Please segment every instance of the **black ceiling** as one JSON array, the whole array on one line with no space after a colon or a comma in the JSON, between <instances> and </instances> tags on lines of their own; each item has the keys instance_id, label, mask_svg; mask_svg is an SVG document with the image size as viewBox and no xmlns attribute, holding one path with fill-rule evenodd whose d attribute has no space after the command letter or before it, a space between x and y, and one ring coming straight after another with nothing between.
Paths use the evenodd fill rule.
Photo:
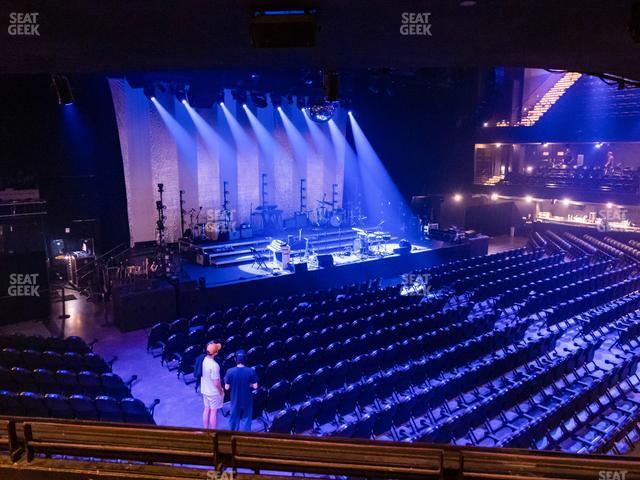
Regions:
<instances>
[{"instance_id":1,"label":"black ceiling","mask_svg":"<svg viewBox=\"0 0 640 480\"><path fill-rule=\"evenodd\" d=\"M327 0L284 2L284 6L311 5L317 10L318 29L315 47L291 49L257 49L250 46L249 19L255 5L268 6L273 2L242 0L131 0L125 2L73 0L55 1L4 0L0 6L0 18L4 22L3 37L0 43L0 73L81 72L115 73L153 70L316 67L340 69L387 67L410 69L430 67L515 66L540 67L595 72L609 72L640 79L640 44L634 42L627 28L631 15L631 1L603 0L478 0L474 6L461 6L459 0L410 1L406 0ZM7 31L11 12L34 12L38 12L39 36L10 36ZM402 12L430 12L431 36L404 36L400 34Z\"/></svg>"}]
</instances>

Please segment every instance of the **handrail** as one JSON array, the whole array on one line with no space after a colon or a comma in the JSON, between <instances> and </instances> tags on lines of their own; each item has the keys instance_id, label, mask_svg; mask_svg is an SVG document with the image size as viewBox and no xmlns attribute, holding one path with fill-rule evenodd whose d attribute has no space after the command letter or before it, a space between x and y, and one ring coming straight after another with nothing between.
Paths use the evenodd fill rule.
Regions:
<instances>
[{"instance_id":1,"label":"handrail","mask_svg":"<svg viewBox=\"0 0 640 480\"><path fill-rule=\"evenodd\" d=\"M223 430L209 431L192 428L142 425L18 417L0 417L0 449L8 450L13 463L0 461L0 478L7 469L19 469L27 480L29 468L54 469L59 472L84 470L93 473L95 478L108 478L97 473L100 469L106 471L111 463L96 460L113 458L114 446L100 455L99 442L114 445L114 435L131 435L131 441L122 447L127 460L140 461L147 462L148 468L160 468L148 457L154 448L152 442L163 432L187 438L193 433L194 442L206 432L216 438L210 453L192 452L201 457L203 466L209 464L215 471L249 468L256 472L254 479L261 478L259 470L290 472L315 471L322 454L339 469L362 465L377 478L397 478L400 471L409 477L413 476L410 469L393 469L394 458L410 457L423 450L430 460L424 457L423 470L438 478L493 478L506 480L523 478L593 480L603 471L618 472L625 471L627 480L640 479L640 458L606 455L586 455L547 451L426 444L287 435L281 434L237 432ZM285 445L288 451L279 452L276 459L265 457L265 463L260 462L262 442L249 442L248 449L253 445L259 448L254 455L235 455L234 447L238 438L264 440L264 445ZM90 463L83 457L82 444L75 443L68 436L75 426L84 426L83 434L89 433L86 457L95 459ZM29 444L32 433L28 427L39 423L48 425L46 442ZM196 467L166 464L160 459L165 474L173 468L183 470L193 468L195 478ZM39 453L38 446L46 451L55 451L58 456L48 459ZM375 451L389 452L390 457L383 456L377 460L371 453ZM307 457L297 453L296 443L307 449ZM309 455L309 447L321 449L321 455ZM136 464L136 471L142 475L144 468ZM60 438L55 438L57 424L60 428ZM154 430L147 438L144 433ZM429 470L428 461L435 467ZM319 469L327 471L326 464ZM150 478L124 476L123 478ZM139 450L134 444L140 441ZM65 443L70 443L67 452Z\"/></svg>"}]
</instances>

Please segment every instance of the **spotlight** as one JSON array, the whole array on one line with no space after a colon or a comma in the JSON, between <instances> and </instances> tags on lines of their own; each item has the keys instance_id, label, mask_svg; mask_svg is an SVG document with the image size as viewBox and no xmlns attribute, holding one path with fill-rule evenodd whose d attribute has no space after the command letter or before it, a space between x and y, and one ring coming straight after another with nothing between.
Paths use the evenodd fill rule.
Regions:
<instances>
[{"instance_id":1,"label":"spotlight","mask_svg":"<svg viewBox=\"0 0 640 480\"><path fill-rule=\"evenodd\" d=\"M456 202L460 202L462 199L463 198L461 194L457 193L455 195L454 193L453 200Z\"/></svg>"},{"instance_id":2,"label":"spotlight","mask_svg":"<svg viewBox=\"0 0 640 480\"><path fill-rule=\"evenodd\" d=\"M224 106L224 102L222 101L218 104L222 107Z\"/></svg>"},{"instance_id":3,"label":"spotlight","mask_svg":"<svg viewBox=\"0 0 640 480\"><path fill-rule=\"evenodd\" d=\"M58 103L61 105L69 105L74 103L74 97L72 91L71 86L67 77L63 75L53 75L52 77L53 85L56 91L58 99Z\"/></svg>"},{"instance_id":4,"label":"spotlight","mask_svg":"<svg viewBox=\"0 0 640 480\"><path fill-rule=\"evenodd\" d=\"M348 113L349 116L352 116L353 115L351 110L349 110Z\"/></svg>"},{"instance_id":5,"label":"spotlight","mask_svg":"<svg viewBox=\"0 0 640 480\"><path fill-rule=\"evenodd\" d=\"M533 166L530 165L526 167L526 172L528 173L532 173L533 169Z\"/></svg>"},{"instance_id":6,"label":"spotlight","mask_svg":"<svg viewBox=\"0 0 640 480\"><path fill-rule=\"evenodd\" d=\"M245 110L247 107L246 102L245 104L244 102L242 106Z\"/></svg>"},{"instance_id":7,"label":"spotlight","mask_svg":"<svg viewBox=\"0 0 640 480\"><path fill-rule=\"evenodd\" d=\"M309 115L312 120L318 123L324 123L329 121L332 117L335 112L338 102L321 101L312 105L308 110Z\"/></svg>"},{"instance_id":8,"label":"spotlight","mask_svg":"<svg viewBox=\"0 0 640 480\"><path fill-rule=\"evenodd\" d=\"M494 201L498 200L499 197L497 193L492 193L490 198Z\"/></svg>"},{"instance_id":9,"label":"spotlight","mask_svg":"<svg viewBox=\"0 0 640 480\"><path fill-rule=\"evenodd\" d=\"M187 98L187 88L184 86L180 86L175 88L175 95L177 100L184 104Z\"/></svg>"},{"instance_id":10,"label":"spotlight","mask_svg":"<svg viewBox=\"0 0 640 480\"><path fill-rule=\"evenodd\" d=\"M183 99L181 102L182 104L186 106L188 103L186 99Z\"/></svg>"},{"instance_id":11,"label":"spotlight","mask_svg":"<svg viewBox=\"0 0 640 480\"><path fill-rule=\"evenodd\" d=\"M281 112L282 112L282 107L281 106L277 106L277 110Z\"/></svg>"},{"instance_id":12,"label":"spotlight","mask_svg":"<svg viewBox=\"0 0 640 480\"><path fill-rule=\"evenodd\" d=\"M251 95L251 99L254 105L258 108L266 108L267 106L267 98L265 94L260 93L256 92L252 92Z\"/></svg>"},{"instance_id":13,"label":"spotlight","mask_svg":"<svg viewBox=\"0 0 640 480\"><path fill-rule=\"evenodd\" d=\"M606 204L606 208L608 209L612 209L614 206L612 202L607 202Z\"/></svg>"},{"instance_id":14,"label":"spotlight","mask_svg":"<svg viewBox=\"0 0 640 480\"><path fill-rule=\"evenodd\" d=\"M531 203L533 201L533 197L531 195L527 195L525 196L525 200L527 203Z\"/></svg>"},{"instance_id":15,"label":"spotlight","mask_svg":"<svg viewBox=\"0 0 640 480\"><path fill-rule=\"evenodd\" d=\"M604 145L603 144L602 142L597 142L595 145L595 147L599 149L600 148Z\"/></svg>"},{"instance_id":16,"label":"spotlight","mask_svg":"<svg viewBox=\"0 0 640 480\"><path fill-rule=\"evenodd\" d=\"M246 91L239 89L235 89L231 91L232 97L236 102L241 104L246 102L247 99L247 95Z\"/></svg>"},{"instance_id":17,"label":"spotlight","mask_svg":"<svg viewBox=\"0 0 640 480\"><path fill-rule=\"evenodd\" d=\"M545 147L545 148L549 146L549 144L550 143L547 142L543 143L543 147Z\"/></svg>"},{"instance_id":18,"label":"spotlight","mask_svg":"<svg viewBox=\"0 0 640 480\"><path fill-rule=\"evenodd\" d=\"M562 201L563 205L568 206L571 204L571 200L568 198L564 198Z\"/></svg>"},{"instance_id":19,"label":"spotlight","mask_svg":"<svg viewBox=\"0 0 640 480\"><path fill-rule=\"evenodd\" d=\"M153 103L154 102L156 101L156 97L155 96L151 96L150 99Z\"/></svg>"},{"instance_id":20,"label":"spotlight","mask_svg":"<svg viewBox=\"0 0 640 480\"><path fill-rule=\"evenodd\" d=\"M489 123L488 122L484 122L483 124L483 128L484 126L485 128L489 126Z\"/></svg>"},{"instance_id":21,"label":"spotlight","mask_svg":"<svg viewBox=\"0 0 640 480\"><path fill-rule=\"evenodd\" d=\"M499 148L503 145L501 143L497 143L495 144L497 148Z\"/></svg>"}]
</instances>

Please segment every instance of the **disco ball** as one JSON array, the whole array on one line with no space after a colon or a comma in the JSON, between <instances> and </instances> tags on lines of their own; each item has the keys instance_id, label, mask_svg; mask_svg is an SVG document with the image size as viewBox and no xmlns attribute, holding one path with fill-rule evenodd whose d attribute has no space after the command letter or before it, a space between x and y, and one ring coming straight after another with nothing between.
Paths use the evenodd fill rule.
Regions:
<instances>
[{"instance_id":1,"label":"disco ball","mask_svg":"<svg viewBox=\"0 0 640 480\"><path fill-rule=\"evenodd\" d=\"M324 102L313 104L308 110L309 117L314 121L318 123L324 123L329 121L332 117L337 107L339 102L324 101Z\"/></svg>"}]
</instances>

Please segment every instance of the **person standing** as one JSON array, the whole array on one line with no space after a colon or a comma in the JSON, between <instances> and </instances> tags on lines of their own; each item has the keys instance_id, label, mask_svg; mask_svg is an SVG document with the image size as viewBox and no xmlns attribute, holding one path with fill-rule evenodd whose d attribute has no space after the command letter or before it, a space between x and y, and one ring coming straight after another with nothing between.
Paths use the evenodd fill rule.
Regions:
<instances>
[{"instance_id":1,"label":"person standing","mask_svg":"<svg viewBox=\"0 0 640 480\"><path fill-rule=\"evenodd\" d=\"M236 367L230 368L226 373L224 379L226 390L230 390L231 404L230 422L229 430L236 430L251 431L252 415L253 406L252 391L258 388L258 380L257 375L254 369L244 365L246 356L244 350L240 350L235 353Z\"/></svg>"},{"instance_id":2,"label":"person standing","mask_svg":"<svg viewBox=\"0 0 640 480\"><path fill-rule=\"evenodd\" d=\"M224 399L224 391L221 383L220 368L218 364L214 359L222 347L220 343L208 342L206 349L206 355L202 361L202 374L200 380L200 391L203 397L204 404L203 419L203 424L205 429L217 429L217 412L222 407Z\"/></svg>"}]
</instances>

